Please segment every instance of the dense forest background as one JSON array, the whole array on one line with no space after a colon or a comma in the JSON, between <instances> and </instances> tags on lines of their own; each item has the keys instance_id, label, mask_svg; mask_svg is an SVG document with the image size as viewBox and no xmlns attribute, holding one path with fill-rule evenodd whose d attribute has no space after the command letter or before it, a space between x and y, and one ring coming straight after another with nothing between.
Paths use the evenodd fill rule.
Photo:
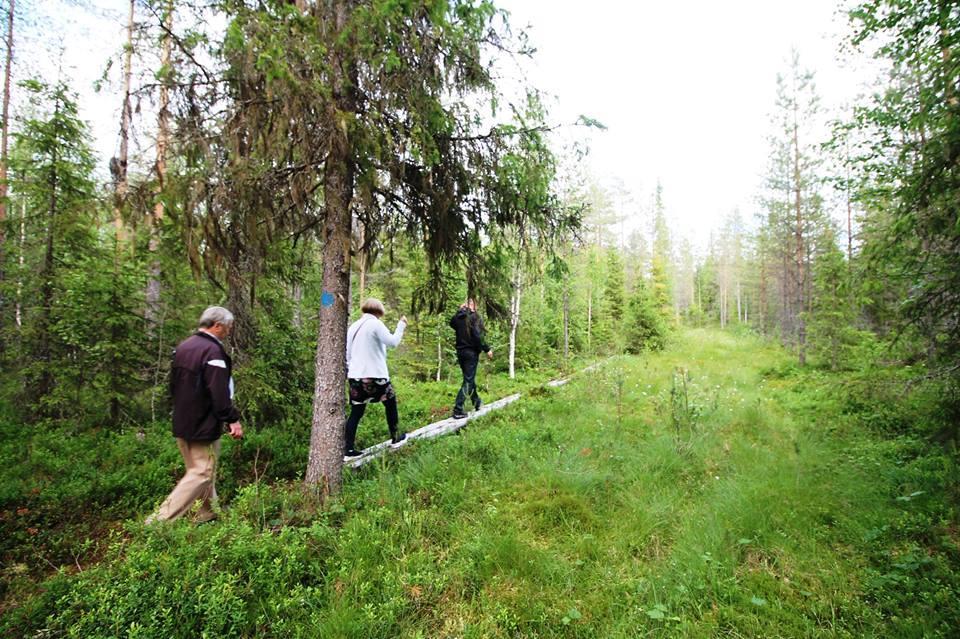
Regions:
<instances>
[{"instance_id":1,"label":"dense forest background","mask_svg":"<svg viewBox=\"0 0 960 639\"><path fill-rule=\"evenodd\" d=\"M813 73L795 52L771 89L769 167L755 208L727 212L703 249L672 227L669 191L617 188L582 169L587 145L561 142L604 125L585 114L577 123L555 123L536 88L498 86L498 68L522 64L532 48L491 3L470 1L370 2L130 0L128 33L103 76L119 108L117 153L107 160L95 156L89 126L78 115L78 90L62 72L34 77L18 55L18 43L44 29L30 0L7 1L3 7L6 48L0 169L0 388L6 456L17 459L12 443L37 435L62 441L48 459L32 459L0 495L5 514L3 553L12 566L42 543L51 566L72 561L64 529L89 532L89 521L61 520L63 510L92 498L129 516L162 496L170 473L102 475L95 490L78 480L52 497L39 492L95 446L105 455L91 469L168 445L165 381L172 348L192 331L203 307L222 303L238 317L233 338L239 404L253 443L228 462L225 487L243 485L255 471L337 492L341 484L344 331L366 296L381 297L391 319L411 318L404 344L391 358L391 374L409 385L400 416L411 429L447 413L458 374L447 319L467 295L478 298L497 357L490 369L511 379L539 379L607 356L660 351L689 328L716 327L780 342L803 369L848 373L866 404L893 390L870 381L894 370L902 393L921 392L936 421L928 445L956 450L960 409L960 8L942 0L870 0L848 10L848 48L874 56L879 71L874 90L841 114L821 111Z\"/></svg>"}]
</instances>

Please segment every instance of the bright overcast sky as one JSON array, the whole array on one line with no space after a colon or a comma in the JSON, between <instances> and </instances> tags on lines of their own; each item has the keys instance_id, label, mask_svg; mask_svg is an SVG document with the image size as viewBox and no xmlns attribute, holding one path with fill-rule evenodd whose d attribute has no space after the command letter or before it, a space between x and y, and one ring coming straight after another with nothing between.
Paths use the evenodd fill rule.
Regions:
<instances>
[{"instance_id":1,"label":"bright overcast sky","mask_svg":"<svg viewBox=\"0 0 960 639\"><path fill-rule=\"evenodd\" d=\"M590 166L599 179L619 178L645 208L658 178L662 182L667 213L675 230L702 242L723 216L738 206L745 218L752 217L762 175L768 160L769 115L774 106L777 72L785 72L792 47L798 49L802 65L816 72L816 83L825 110L850 102L864 78L839 61L838 46L847 29L845 17L837 14L838 2L825 0L696 0L685 2L628 2L617 0L501 0L499 5L509 10L513 27L526 27L537 52L529 78L538 88L558 98L552 109L556 121L570 122L582 113L599 120L610 129L591 134Z\"/></svg>"},{"instance_id":2,"label":"bright overcast sky","mask_svg":"<svg viewBox=\"0 0 960 639\"><path fill-rule=\"evenodd\" d=\"M839 62L838 45L848 29L844 17L837 13L838 3L827 0L691 0L687 2L630 2L623 0L500 0L497 4L511 12L514 29L526 27L537 52L529 69L530 83L556 98L550 109L554 122L573 122L581 113L597 119L609 127L606 132L588 131L591 151L588 161L593 173L604 182L620 180L637 200L637 207L648 207L657 179L662 182L668 216L675 230L702 243L724 215L738 206L746 219L752 217L768 155L769 115L774 106L776 74L786 70L791 48L797 48L804 66L814 71L825 111L849 102L867 78ZM106 58L121 48L125 16L117 0L95 0L105 10L97 19L73 10L65 21L65 67L81 97L82 114L93 126L102 167L116 150L120 87L115 85L93 96L91 84L103 71Z\"/></svg>"}]
</instances>

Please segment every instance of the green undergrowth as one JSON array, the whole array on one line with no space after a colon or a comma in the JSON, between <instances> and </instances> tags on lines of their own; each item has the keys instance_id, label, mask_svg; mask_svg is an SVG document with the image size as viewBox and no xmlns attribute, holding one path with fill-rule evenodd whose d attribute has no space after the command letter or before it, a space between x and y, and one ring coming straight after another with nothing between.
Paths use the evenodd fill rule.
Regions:
<instances>
[{"instance_id":1,"label":"green undergrowth","mask_svg":"<svg viewBox=\"0 0 960 639\"><path fill-rule=\"evenodd\" d=\"M36 583L54 571L82 571L87 564L98 561L110 544L110 534L121 529L125 520L142 518L162 500L183 473L182 461L172 439L168 420L110 429L53 420L22 426L0 404L0 613L19 604ZM240 443L224 438L217 489L223 502L229 504L240 488L259 482L292 481L302 477L308 455L311 407L306 396L299 411L300 419L291 418L266 425L247 424L245 437ZM409 431L450 415L459 384L458 369L446 361L440 381L412 382L403 361L398 362L395 377L402 428ZM498 365L483 361L479 375L480 391L487 402L518 391L527 392L564 372L552 369L519 372L513 381ZM364 447L383 441L388 435L382 405L372 405L361 423L357 444Z\"/></svg>"},{"instance_id":2,"label":"green undergrowth","mask_svg":"<svg viewBox=\"0 0 960 639\"><path fill-rule=\"evenodd\" d=\"M293 477L236 482L225 516L218 523L195 527L183 521L146 530L135 519L103 531L103 555L81 569L64 567L4 613L0 633L42 637L613 637L952 637L960 621L954 455L935 444L938 415L922 392L904 393L900 372L873 371L870 379L795 368L784 352L750 337L699 329L683 333L665 353L612 359L561 388L537 390L520 402L472 423L458 435L417 443L346 476L343 497L320 508ZM173 480L169 473L150 488L163 495ZM416 399L425 408L449 395ZM375 430L376 421L368 416L360 429ZM397 387L403 398L416 389Z\"/></svg>"}]
</instances>

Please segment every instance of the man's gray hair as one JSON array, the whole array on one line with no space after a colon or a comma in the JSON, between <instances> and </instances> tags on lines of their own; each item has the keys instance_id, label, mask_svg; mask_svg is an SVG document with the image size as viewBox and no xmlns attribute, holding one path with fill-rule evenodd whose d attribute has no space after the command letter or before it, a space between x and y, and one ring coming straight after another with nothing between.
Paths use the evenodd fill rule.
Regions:
<instances>
[{"instance_id":1,"label":"man's gray hair","mask_svg":"<svg viewBox=\"0 0 960 639\"><path fill-rule=\"evenodd\" d=\"M230 311L223 307L217 306L211 306L206 309L201 316L198 322L199 328L209 328L218 323L226 325L232 325L234 321L234 316Z\"/></svg>"}]
</instances>

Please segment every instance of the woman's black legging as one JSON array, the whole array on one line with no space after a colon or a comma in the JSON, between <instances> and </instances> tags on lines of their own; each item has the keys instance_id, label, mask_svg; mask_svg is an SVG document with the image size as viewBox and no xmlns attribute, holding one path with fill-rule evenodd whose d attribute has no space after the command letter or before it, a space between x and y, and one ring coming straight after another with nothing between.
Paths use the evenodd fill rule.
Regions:
<instances>
[{"instance_id":1,"label":"woman's black legging","mask_svg":"<svg viewBox=\"0 0 960 639\"><path fill-rule=\"evenodd\" d=\"M351 404L351 411L346 423L345 430L345 450L349 451L354 449L356 434L359 422L365 412L367 404L363 403L359 404ZM391 438L396 436L397 428L399 421L396 397L385 400L382 402L385 408L387 422Z\"/></svg>"}]
</instances>

